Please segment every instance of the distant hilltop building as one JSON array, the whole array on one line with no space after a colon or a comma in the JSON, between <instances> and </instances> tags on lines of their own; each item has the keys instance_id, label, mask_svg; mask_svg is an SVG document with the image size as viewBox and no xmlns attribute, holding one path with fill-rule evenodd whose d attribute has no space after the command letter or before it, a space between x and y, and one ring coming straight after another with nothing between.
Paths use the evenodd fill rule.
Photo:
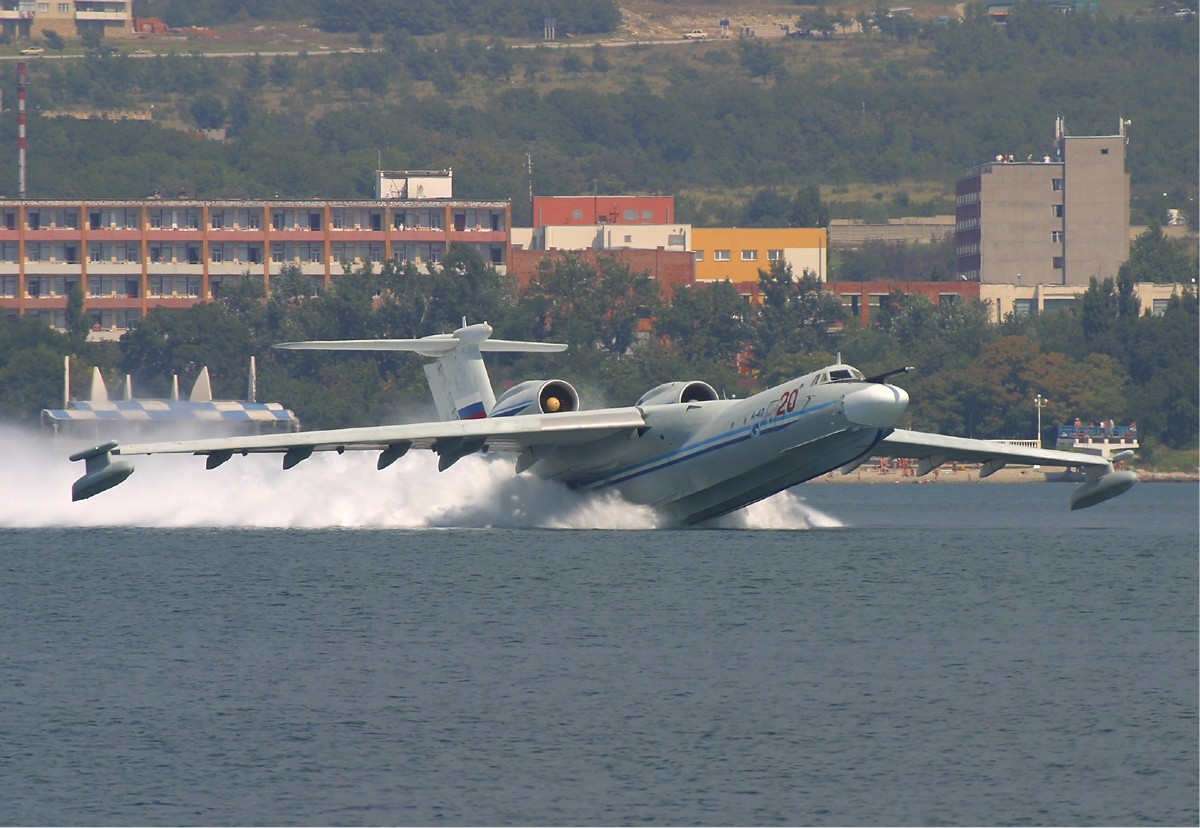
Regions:
<instances>
[{"instance_id":1,"label":"distant hilltop building","mask_svg":"<svg viewBox=\"0 0 1200 828\"><path fill-rule=\"evenodd\" d=\"M50 3L43 0L0 0L0 28L11 38L18 40L40 37L43 30L50 30L65 38L78 39L90 31L97 32L104 38L129 39L134 36L132 8L133 0L54 0Z\"/></svg>"},{"instance_id":2,"label":"distant hilltop building","mask_svg":"<svg viewBox=\"0 0 1200 828\"><path fill-rule=\"evenodd\" d=\"M1062 118L1057 119L1054 155L1002 155L971 170L956 182L956 270L962 280L1015 285L1087 285L1092 278L1112 278L1129 256L1130 180L1125 165L1127 120L1120 120L1117 134L1104 136L1073 136L1066 134Z\"/></svg>"}]
</instances>

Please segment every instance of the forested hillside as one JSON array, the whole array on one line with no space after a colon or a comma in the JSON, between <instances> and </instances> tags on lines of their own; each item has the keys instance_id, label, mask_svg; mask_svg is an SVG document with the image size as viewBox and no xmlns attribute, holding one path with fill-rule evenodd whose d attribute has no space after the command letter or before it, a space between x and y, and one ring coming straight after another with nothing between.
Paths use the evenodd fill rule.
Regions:
<instances>
[{"instance_id":1,"label":"forested hillside","mask_svg":"<svg viewBox=\"0 0 1200 828\"><path fill-rule=\"evenodd\" d=\"M605 48L515 48L496 38L416 37L399 28L363 35L379 52L235 58L95 56L73 61L36 61L31 64L29 193L38 196L133 196L184 191L196 196L367 197L376 163L392 168L454 168L459 196L512 199L518 221L528 221L525 155L533 156L533 188L541 193L656 192L680 194L680 217L701 224L726 220L726 206L762 186L820 186L836 216L945 210L954 178L1000 152L1040 156L1050 150L1055 116L1062 114L1074 134L1112 134L1120 117L1131 119L1129 158L1137 220L1147 221L1167 206L1193 206L1198 172L1197 26L1169 18L1137 21L1055 13L1021 5L1003 28L985 19L844 37ZM151 108L156 123L48 120L43 110ZM182 129L227 126L227 143L198 142ZM941 192L940 201L924 205L905 191L909 187ZM15 167L0 169L0 191L15 195ZM15 146L15 118L0 124L0 138Z\"/></svg>"}]
</instances>

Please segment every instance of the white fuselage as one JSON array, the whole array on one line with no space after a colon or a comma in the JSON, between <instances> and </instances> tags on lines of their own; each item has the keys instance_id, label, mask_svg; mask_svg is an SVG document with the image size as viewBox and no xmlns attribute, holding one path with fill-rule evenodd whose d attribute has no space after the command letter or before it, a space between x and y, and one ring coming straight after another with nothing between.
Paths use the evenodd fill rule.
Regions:
<instances>
[{"instance_id":1,"label":"white fuselage","mask_svg":"<svg viewBox=\"0 0 1200 828\"><path fill-rule=\"evenodd\" d=\"M722 400L649 406L641 409L647 426L619 440L559 449L533 467L534 473L586 491L614 489L630 502L653 506L675 521L693 523L724 514L864 457L887 432L906 408L909 396L895 385L864 382L856 370L854 379L830 381L828 369L793 380L743 400Z\"/></svg>"}]
</instances>

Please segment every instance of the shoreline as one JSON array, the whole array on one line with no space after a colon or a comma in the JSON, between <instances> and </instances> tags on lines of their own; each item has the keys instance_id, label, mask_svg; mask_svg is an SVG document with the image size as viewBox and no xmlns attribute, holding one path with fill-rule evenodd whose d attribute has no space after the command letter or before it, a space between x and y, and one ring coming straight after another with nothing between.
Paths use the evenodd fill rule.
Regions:
<instances>
[{"instance_id":1,"label":"shoreline","mask_svg":"<svg viewBox=\"0 0 1200 828\"><path fill-rule=\"evenodd\" d=\"M834 471L810 480L806 483L822 483L835 484L854 483L877 484L929 484L933 483L1006 484L1065 482L1073 481L1047 481L1045 470L1029 468L1004 468L985 479L980 479L976 468L960 467L956 470L946 467L938 469L923 477L906 476L903 469L892 469L881 474L876 467L866 468L861 467L847 475ZM1137 471L1139 483L1200 483L1200 474L1185 472L1167 472ZM1056 474L1060 470L1054 469L1049 473Z\"/></svg>"}]
</instances>

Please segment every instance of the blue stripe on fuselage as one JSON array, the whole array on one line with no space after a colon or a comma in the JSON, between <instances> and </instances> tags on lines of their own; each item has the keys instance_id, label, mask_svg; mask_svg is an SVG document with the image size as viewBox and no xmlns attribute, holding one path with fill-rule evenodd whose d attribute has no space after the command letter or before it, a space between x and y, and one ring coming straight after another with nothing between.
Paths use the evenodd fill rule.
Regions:
<instances>
[{"instance_id":1,"label":"blue stripe on fuselage","mask_svg":"<svg viewBox=\"0 0 1200 828\"><path fill-rule=\"evenodd\" d=\"M755 437L754 428L758 428L758 435L770 434L792 425L803 417L836 404L837 399L776 418L772 425L764 428L757 423L745 425L707 439L632 465L586 479L576 484L578 488L588 489L617 485L640 476L667 468L681 462L701 456Z\"/></svg>"}]
</instances>

